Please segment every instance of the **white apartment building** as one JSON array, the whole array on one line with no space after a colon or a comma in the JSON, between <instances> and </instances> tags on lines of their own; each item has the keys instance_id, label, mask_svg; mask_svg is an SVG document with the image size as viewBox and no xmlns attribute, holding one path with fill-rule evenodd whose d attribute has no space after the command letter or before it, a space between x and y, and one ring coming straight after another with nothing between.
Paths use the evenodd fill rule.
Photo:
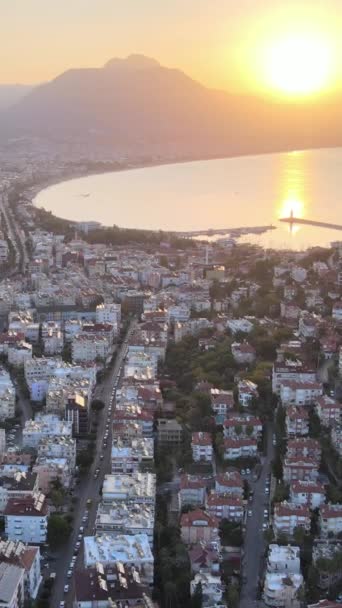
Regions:
<instances>
[{"instance_id":1,"label":"white apartment building","mask_svg":"<svg viewBox=\"0 0 342 608\"><path fill-rule=\"evenodd\" d=\"M273 520L273 528L276 536L282 534L292 536L296 528L304 528L304 530L309 531L310 530L311 518L309 507L304 505L299 506L285 501L275 505Z\"/></svg>"},{"instance_id":2,"label":"white apartment building","mask_svg":"<svg viewBox=\"0 0 342 608\"><path fill-rule=\"evenodd\" d=\"M206 432L197 432L192 434L192 438L191 445L193 460L196 462L204 461L207 462L212 462L213 452L212 437L210 433Z\"/></svg>"},{"instance_id":3,"label":"white apartment building","mask_svg":"<svg viewBox=\"0 0 342 608\"><path fill-rule=\"evenodd\" d=\"M40 564L40 547L29 546L19 541L0 540L0 562L7 562L24 569L25 570L24 583L25 595L32 599L36 599L42 579Z\"/></svg>"},{"instance_id":4,"label":"white apartment building","mask_svg":"<svg viewBox=\"0 0 342 608\"><path fill-rule=\"evenodd\" d=\"M296 505L306 505L313 510L320 507L325 501L325 491L324 487L321 483L317 482L307 481L302 481L293 481L290 485L290 502Z\"/></svg>"},{"instance_id":5,"label":"white apartment building","mask_svg":"<svg viewBox=\"0 0 342 608\"><path fill-rule=\"evenodd\" d=\"M333 504L329 503L329 504L321 506L319 516L319 524L321 536L325 538L332 536L336 536L342 532L342 504Z\"/></svg>"},{"instance_id":6,"label":"white apartment building","mask_svg":"<svg viewBox=\"0 0 342 608\"><path fill-rule=\"evenodd\" d=\"M71 469L74 469L76 465L76 440L70 436L56 435L54 436L45 436L39 441L38 450L38 457L43 456L49 458L65 458L68 462Z\"/></svg>"},{"instance_id":7,"label":"white apartment building","mask_svg":"<svg viewBox=\"0 0 342 608\"><path fill-rule=\"evenodd\" d=\"M135 472L131 475L121 474L105 475L102 490L102 501L105 503L120 502L140 504L141 503L154 506L155 502L156 488L156 476L151 473L145 473Z\"/></svg>"},{"instance_id":8,"label":"white apartment building","mask_svg":"<svg viewBox=\"0 0 342 608\"><path fill-rule=\"evenodd\" d=\"M3 474L0 479L0 512L3 513L7 505L8 501L12 498L26 498L33 497L39 492L38 481L38 476L34 473L21 471L17 470L18 471L7 471L10 475Z\"/></svg>"},{"instance_id":9,"label":"white apartment building","mask_svg":"<svg viewBox=\"0 0 342 608\"><path fill-rule=\"evenodd\" d=\"M109 345L107 337L100 335L91 335L79 334L72 339L72 359L73 363L92 363L97 360L101 360L104 361L107 357L109 353Z\"/></svg>"},{"instance_id":10,"label":"white apartment building","mask_svg":"<svg viewBox=\"0 0 342 608\"><path fill-rule=\"evenodd\" d=\"M316 402L323 394L323 385L319 382L294 381L288 380L290 381L282 381L280 385L280 397L281 401L284 406L294 405L299 406L309 406Z\"/></svg>"},{"instance_id":11,"label":"white apartment building","mask_svg":"<svg viewBox=\"0 0 342 608\"><path fill-rule=\"evenodd\" d=\"M105 324L112 324L115 328L115 334L117 334L119 330L121 321L121 304L114 303L108 304L104 303L96 307L96 323Z\"/></svg>"},{"instance_id":12,"label":"white apartment building","mask_svg":"<svg viewBox=\"0 0 342 608\"><path fill-rule=\"evenodd\" d=\"M38 494L34 497L17 499L13 498L8 501L4 514L5 520L5 533L8 540L17 541L19 540L28 544L41 544L46 542L47 532L48 508L47 502L44 494Z\"/></svg>"},{"instance_id":13,"label":"white apartment building","mask_svg":"<svg viewBox=\"0 0 342 608\"><path fill-rule=\"evenodd\" d=\"M0 562L0 595L2 608L20 608L24 605L25 595L24 585L25 573L24 568L4 562Z\"/></svg>"},{"instance_id":14,"label":"white apartment building","mask_svg":"<svg viewBox=\"0 0 342 608\"><path fill-rule=\"evenodd\" d=\"M300 360L287 360L284 362L276 362L273 367L272 374L272 391L280 397L280 388L282 383L291 380L299 382L316 382L316 370L304 367Z\"/></svg>"},{"instance_id":15,"label":"white apartment building","mask_svg":"<svg viewBox=\"0 0 342 608\"><path fill-rule=\"evenodd\" d=\"M7 418L12 418L15 416L15 412L16 394L15 389L10 377L9 373L2 368L0 368L0 420L3 420Z\"/></svg>"},{"instance_id":16,"label":"white apartment building","mask_svg":"<svg viewBox=\"0 0 342 608\"><path fill-rule=\"evenodd\" d=\"M120 562L124 565L132 565L138 570L142 583L152 586L153 582L154 568L154 560L147 534L132 535L99 534L91 537L84 537L84 565L86 568L93 567L98 563L105 565L111 565Z\"/></svg>"},{"instance_id":17,"label":"white apartment building","mask_svg":"<svg viewBox=\"0 0 342 608\"><path fill-rule=\"evenodd\" d=\"M269 546L267 562L267 572L279 572L285 574L300 574L301 569L300 556L300 548L297 546L281 546L277 544L270 544Z\"/></svg>"},{"instance_id":18,"label":"white apartment building","mask_svg":"<svg viewBox=\"0 0 342 608\"><path fill-rule=\"evenodd\" d=\"M130 443L125 444L119 439L112 445L111 456L111 470L112 474L127 473L129 474L139 470L140 466L144 464L150 465L154 459L154 438L134 438Z\"/></svg>"},{"instance_id":19,"label":"white apartment building","mask_svg":"<svg viewBox=\"0 0 342 608\"><path fill-rule=\"evenodd\" d=\"M24 366L26 359L32 359L32 345L25 341L21 341L14 344L8 346L7 354L8 358L8 363L15 367L20 367Z\"/></svg>"},{"instance_id":20,"label":"white apartment building","mask_svg":"<svg viewBox=\"0 0 342 608\"><path fill-rule=\"evenodd\" d=\"M51 437L62 436L72 437L72 422L61 420L58 416L51 414L37 414L35 419L26 421L23 431L23 446L37 448L41 440Z\"/></svg>"},{"instance_id":21,"label":"white apartment building","mask_svg":"<svg viewBox=\"0 0 342 608\"><path fill-rule=\"evenodd\" d=\"M146 534L149 540L151 547L153 547L153 539L155 515L153 506L145 504L126 504L122 502L112 503L113 504L100 503L98 507L95 523L96 534L104 533L108 533L129 535Z\"/></svg>"},{"instance_id":22,"label":"white apartment building","mask_svg":"<svg viewBox=\"0 0 342 608\"><path fill-rule=\"evenodd\" d=\"M272 608L300 608L299 592L303 585L303 576L300 574L295 574L271 573L267 572L265 578L264 584L263 599L265 606Z\"/></svg>"},{"instance_id":23,"label":"white apartment building","mask_svg":"<svg viewBox=\"0 0 342 608\"><path fill-rule=\"evenodd\" d=\"M239 458L248 457L256 457L258 452L258 447L256 439L248 438L238 439L226 438L223 445L224 451L224 460L234 460Z\"/></svg>"},{"instance_id":24,"label":"white apartment building","mask_svg":"<svg viewBox=\"0 0 342 608\"><path fill-rule=\"evenodd\" d=\"M158 357L144 352L130 352L129 350L124 368L124 377L128 378L133 377L153 379L157 377L158 363Z\"/></svg>"}]
</instances>

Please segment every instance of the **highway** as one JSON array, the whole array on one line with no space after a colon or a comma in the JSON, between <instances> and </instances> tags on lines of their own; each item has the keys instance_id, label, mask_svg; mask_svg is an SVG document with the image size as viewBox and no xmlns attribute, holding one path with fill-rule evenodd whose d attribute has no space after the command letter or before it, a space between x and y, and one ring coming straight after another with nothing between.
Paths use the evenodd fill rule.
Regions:
<instances>
[{"instance_id":1,"label":"highway","mask_svg":"<svg viewBox=\"0 0 342 608\"><path fill-rule=\"evenodd\" d=\"M58 555L57 560L52 562L49 572L56 572L56 578L52 593L50 607L59 608L61 601L65 601L66 606L72 606L73 588L73 578L67 579L67 573L70 569L70 565L78 538L81 525L85 528L84 535L91 535L93 532L97 508L100 496L99 492L102 486L104 475L110 472L111 439L111 424L114 408L112 393L120 379L121 373L120 369L127 352L127 341L135 327L135 319L130 325L123 343L117 354L115 363L109 376L102 385L103 393L102 399L105 403L105 407L99 415L99 420L96 444L96 455L86 479L82 479L75 493L78 499L76 507L72 533L67 544ZM81 542L81 548L78 554L75 568L79 569L83 567L82 559L83 553ZM110 417L107 447L104 447L104 436L109 417ZM64 590L65 584L69 584L69 591L65 595ZM87 513L88 517L87 523L81 522ZM99 476L95 478L96 469L100 469ZM112 410L110 415L107 408L112 404ZM104 456L103 460L99 459L102 453ZM86 504L90 498L91 504Z\"/></svg>"}]
</instances>

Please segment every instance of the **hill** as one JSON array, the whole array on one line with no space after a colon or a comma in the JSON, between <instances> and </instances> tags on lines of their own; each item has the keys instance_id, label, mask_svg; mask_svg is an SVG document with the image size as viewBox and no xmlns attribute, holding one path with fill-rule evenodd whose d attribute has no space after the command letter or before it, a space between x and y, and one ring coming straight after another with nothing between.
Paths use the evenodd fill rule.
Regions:
<instances>
[{"instance_id":1,"label":"hill","mask_svg":"<svg viewBox=\"0 0 342 608\"><path fill-rule=\"evenodd\" d=\"M28 85L22 85L18 84L12 85L6 85L2 84L4 85L0 85L0 110L8 108L17 102L29 93L32 89L32 87Z\"/></svg>"},{"instance_id":2,"label":"hill","mask_svg":"<svg viewBox=\"0 0 342 608\"><path fill-rule=\"evenodd\" d=\"M341 100L328 98L314 102L290 103L279 103L255 97L234 95L208 88L190 78L179 70L162 67L155 60L139 55L133 55L125 59L111 59L103 68L69 70L51 81L35 88L13 106L0 114L0 126L3 132L21 132L56 136L81 137L89 141L100 140L110 142L123 152L142 149L146 152L170 153L174 151L195 157L235 154L338 145L342 144Z\"/></svg>"}]
</instances>

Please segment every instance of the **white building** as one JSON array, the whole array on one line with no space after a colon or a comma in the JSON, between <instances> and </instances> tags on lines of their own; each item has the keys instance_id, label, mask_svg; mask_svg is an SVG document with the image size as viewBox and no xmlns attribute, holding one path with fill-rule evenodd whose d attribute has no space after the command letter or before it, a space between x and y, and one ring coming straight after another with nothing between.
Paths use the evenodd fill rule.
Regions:
<instances>
[{"instance_id":1,"label":"white building","mask_svg":"<svg viewBox=\"0 0 342 608\"><path fill-rule=\"evenodd\" d=\"M119 439L112 445L111 456L111 473L116 474L121 473L125 474L134 472L139 470L140 466L145 464L150 465L154 459L154 438L137 438L124 445Z\"/></svg>"},{"instance_id":2,"label":"white building","mask_svg":"<svg viewBox=\"0 0 342 608\"><path fill-rule=\"evenodd\" d=\"M105 324L112 324L115 328L115 334L117 334L119 330L121 321L121 304L112 303L108 304L104 303L96 307L96 323Z\"/></svg>"},{"instance_id":3,"label":"white building","mask_svg":"<svg viewBox=\"0 0 342 608\"><path fill-rule=\"evenodd\" d=\"M40 548L26 545L20 541L16 541L0 540L0 562L7 562L24 569L25 570L24 585L26 597L33 599L37 597L38 591L42 580L40 564Z\"/></svg>"},{"instance_id":4,"label":"white building","mask_svg":"<svg viewBox=\"0 0 342 608\"><path fill-rule=\"evenodd\" d=\"M92 363L97 360L105 360L109 353L109 345L107 337L102 335L89 335L79 334L73 338L72 345L72 359L73 363Z\"/></svg>"},{"instance_id":5,"label":"white building","mask_svg":"<svg viewBox=\"0 0 342 608\"><path fill-rule=\"evenodd\" d=\"M23 446L37 448L42 439L60 436L72 437L72 422L61 420L58 416L50 414L37 414L35 420L30 420L26 421L23 431Z\"/></svg>"},{"instance_id":6,"label":"white building","mask_svg":"<svg viewBox=\"0 0 342 608\"><path fill-rule=\"evenodd\" d=\"M197 572L190 583L190 591L191 595L194 595L197 589L198 585L201 585L202 593L202 608L210 608L224 606L226 605L222 603L225 587L219 576L206 572Z\"/></svg>"},{"instance_id":7,"label":"white building","mask_svg":"<svg viewBox=\"0 0 342 608\"><path fill-rule=\"evenodd\" d=\"M4 562L0 562L0 595L2 608L20 608L24 605L25 595L24 585L25 573L24 568Z\"/></svg>"},{"instance_id":8,"label":"white building","mask_svg":"<svg viewBox=\"0 0 342 608\"><path fill-rule=\"evenodd\" d=\"M15 415L15 410L16 396L15 389L10 377L9 373L2 368L0 368L0 420L3 420L7 418L13 418Z\"/></svg>"},{"instance_id":9,"label":"white building","mask_svg":"<svg viewBox=\"0 0 342 608\"><path fill-rule=\"evenodd\" d=\"M313 404L323 393L323 385L319 382L311 382L290 380L288 381L282 381L280 385L280 397L282 404L286 406L291 405L302 406L300 405L308 406Z\"/></svg>"},{"instance_id":10,"label":"white building","mask_svg":"<svg viewBox=\"0 0 342 608\"><path fill-rule=\"evenodd\" d=\"M142 503L139 504L119 502L110 504L108 503L100 503L98 507L95 523L96 534L104 533L137 535L138 534L146 534L149 540L151 547L153 547L153 539L155 515L153 506Z\"/></svg>"},{"instance_id":11,"label":"white building","mask_svg":"<svg viewBox=\"0 0 342 608\"><path fill-rule=\"evenodd\" d=\"M138 504L154 505L156 492L156 475L149 473L144 473L136 472L131 475L120 474L114 475L105 475L102 490L102 500L107 503L118 502L124 502L127 504L131 502Z\"/></svg>"},{"instance_id":12,"label":"white building","mask_svg":"<svg viewBox=\"0 0 342 608\"><path fill-rule=\"evenodd\" d=\"M5 520L5 533L8 540L17 541L19 540L25 543L32 544L41 544L46 542L47 534L48 506L44 494L37 494L35 498L10 499L7 504L4 514Z\"/></svg>"},{"instance_id":13,"label":"white building","mask_svg":"<svg viewBox=\"0 0 342 608\"><path fill-rule=\"evenodd\" d=\"M300 574L301 569L300 558L300 548L297 546L281 546L277 544L270 544L269 549L267 563L267 572L276 572L294 574Z\"/></svg>"},{"instance_id":14,"label":"white building","mask_svg":"<svg viewBox=\"0 0 342 608\"><path fill-rule=\"evenodd\" d=\"M302 481L293 481L290 485L290 499L291 503L298 505L306 505L313 510L320 507L325 501L325 491L324 487L321 483L317 482L307 481Z\"/></svg>"},{"instance_id":15,"label":"white building","mask_svg":"<svg viewBox=\"0 0 342 608\"><path fill-rule=\"evenodd\" d=\"M197 432L192 434L192 439L191 444L193 460L196 462L202 461L207 462L212 462L213 452L212 438L210 433L206 432Z\"/></svg>"},{"instance_id":16,"label":"white building","mask_svg":"<svg viewBox=\"0 0 342 608\"><path fill-rule=\"evenodd\" d=\"M319 524L321 535L325 538L331 536L336 536L342 532L342 504L330 504L321 506L319 516Z\"/></svg>"},{"instance_id":17,"label":"white building","mask_svg":"<svg viewBox=\"0 0 342 608\"><path fill-rule=\"evenodd\" d=\"M151 549L148 537L144 534L138 535L125 535L100 534L90 537L84 537L84 564L86 568L93 567L98 563L105 565L110 565L119 562L125 565L133 565L138 571L142 582L148 585L153 585L154 565L154 558Z\"/></svg>"},{"instance_id":18,"label":"white building","mask_svg":"<svg viewBox=\"0 0 342 608\"><path fill-rule=\"evenodd\" d=\"M263 600L266 606L277 608L299 608L301 604L299 597L299 592L303 585L303 576L300 574L296 574L270 573L267 572L265 578L263 596Z\"/></svg>"}]
</instances>

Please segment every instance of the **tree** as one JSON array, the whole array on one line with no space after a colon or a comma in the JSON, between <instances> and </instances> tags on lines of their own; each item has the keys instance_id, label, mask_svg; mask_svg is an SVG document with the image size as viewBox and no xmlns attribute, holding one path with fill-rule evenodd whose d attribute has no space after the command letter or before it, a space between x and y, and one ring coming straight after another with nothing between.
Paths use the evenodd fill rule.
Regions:
<instances>
[{"instance_id":1,"label":"tree","mask_svg":"<svg viewBox=\"0 0 342 608\"><path fill-rule=\"evenodd\" d=\"M191 608L202 608L203 600L203 596L202 585L200 581L196 586L195 590L192 596L191 603Z\"/></svg>"},{"instance_id":2,"label":"tree","mask_svg":"<svg viewBox=\"0 0 342 608\"><path fill-rule=\"evenodd\" d=\"M105 408L105 404L102 400L98 399L94 399L91 404L91 407L94 412L98 412Z\"/></svg>"},{"instance_id":3,"label":"tree","mask_svg":"<svg viewBox=\"0 0 342 608\"><path fill-rule=\"evenodd\" d=\"M293 536L294 540L296 544L300 546L303 544L305 535L305 531L302 527L298 527L298 526L294 529Z\"/></svg>"},{"instance_id":4,"label":"tree","mask_svg":"<svg viewBox=\"0 0 342 608\"><path fill-rule=\"evenodd\" d=\"M54 514L49 517L48 522L47 539L49 544L51 548L56 548L66 543L68 539L71 532L71 528L65 518L59 515Z\"/></svg>"},{"instance_id":5,"label":"tree","mask_svg":"<svg viewBox=\"0 0 342 608\"><path fill-rule=\"evenodd\" d=\"M240 595L239 593L238 586L235 584L230 584L228 588L227 593L228 604L229 608L238 608L240 599Z\"/></svg>"}]
</instances>

